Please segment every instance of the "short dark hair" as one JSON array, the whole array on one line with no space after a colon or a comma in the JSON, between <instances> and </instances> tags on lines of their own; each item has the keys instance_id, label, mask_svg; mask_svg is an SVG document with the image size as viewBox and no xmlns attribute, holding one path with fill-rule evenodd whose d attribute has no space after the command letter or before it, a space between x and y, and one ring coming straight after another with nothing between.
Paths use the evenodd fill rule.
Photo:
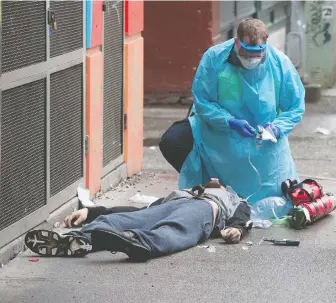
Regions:
<instances>
[{"instance_id":1,"label":"short dark hair","mask_svg":"<svg viewBox=\"0 0 336 303\"><path fill-rule=\"evenodd\" d=\"M237 35L238 39L242 41L246 35L247 36L248 36L250 40L250 45L257 45L259 41L257 40L262 39L265 43L268 38L268 30L266 26L263 22L258 19L252 18L247 18L240 22L237 29Z\"/></svg>"}]
</instances>

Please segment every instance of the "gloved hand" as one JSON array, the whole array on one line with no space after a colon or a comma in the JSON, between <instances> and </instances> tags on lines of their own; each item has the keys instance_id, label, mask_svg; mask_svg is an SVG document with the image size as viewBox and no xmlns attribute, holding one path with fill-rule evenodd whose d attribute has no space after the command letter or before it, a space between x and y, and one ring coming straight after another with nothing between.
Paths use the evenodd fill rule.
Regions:
<instances>
[{"instance_id":1,"label":"gloved hand","mask_svg":"<svg viewBox=\"0 0 336 303\"><path fill-rule=\"evenodd\" d=\"M243 138L252 137L256 136L256 130L245 120L241 120L233 118L229 120L229 125L231 128L232 129L236 130Z\"/></svg>"},{"instance_id":2,"label":"gloved hand","mask_svg":"<svg viewBox=\"0 0 336 303\"><path fill-rule=\"evenodd\" d=\"M272 123L270 122L269 122L265 124L264 127L267 131L267 129L271 129L276 139L279 139L280 135L280 131L279 128Z\"/></svg>"}]
</instances>

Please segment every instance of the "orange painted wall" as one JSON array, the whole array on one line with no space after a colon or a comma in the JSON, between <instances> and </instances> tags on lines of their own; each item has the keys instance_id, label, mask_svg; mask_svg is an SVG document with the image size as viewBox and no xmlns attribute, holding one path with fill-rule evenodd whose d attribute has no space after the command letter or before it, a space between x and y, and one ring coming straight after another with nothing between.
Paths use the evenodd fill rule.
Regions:
<instances>
[{"instance_id":1,"label":"orange painted wall","mask_svg":"<svg viewBox=\"0 0 336 303\"><path fill-rule=\"evenodd\" d=\"M127 175L131 176L141 171L143 158L143 104L144 94L143 90L144 70L144 42L140 32L143 30L143 0L139 1L125 1L125 38L124 61L124 110L127 115L127 127L124 132L124 158L126 165ZM99 49L102 42L102 25L103 19L102 6L102 2L98 0L93 0L92 15L91 42L87 49L86 64L86 133L89 137L89 151L86 157L86 168L85 185L90 191L91 199L100 189L102 170L102 129L103 113L102 108L103 104L102 95L103 71L103 55Z\"/></svg>"},{"instance_id":2,"label":"orange painted wall","mask_svg":"<svg viewBox=\"0 0 336 303\"><path fill-rule=\"evenodd\" d=\"M100 191L100 183L102 172L102 127L103 129L102 120L102 106L103 102L102 97L103 69L103 56L98 46L96 48L87 49L86 60L86 134L89 139L89 147L88 154L86 157L86 171L85 186L89 189L91 198L95 195L94 194Z\"/></svg>"},{"instance_id":3,"label":"orange painted wall","mask_svg":"<svg viewBox=\"0 0 336 303\"><path fill-rule=\"evenodd\" d=\"M130 176L141 171L143 158L143 102L144 98L143 85L143 55L144 41L140 34L135 37L127 38L125 42L125 61L124 96L125 113L127 113L127 128L124 133L124 146L125 160L127 167L127 175Z\"/></svg>"},{"instance_id":4,"label":"orange painted wall","mask_svg":"<svg viewBox=\"0 0 336 303\"><path fill-rule=\"evenodd\" d=\"M143 159L143 107L144 93L143 89L144 83L144 41L141 35L144 27L144 4L142 0L133 1L125 1L125 30L124 87L124 109L127 116L127 127L124 133L124 153L127 170L127 175L131 176L141 171Z\"/></svg>"}]
</instances>

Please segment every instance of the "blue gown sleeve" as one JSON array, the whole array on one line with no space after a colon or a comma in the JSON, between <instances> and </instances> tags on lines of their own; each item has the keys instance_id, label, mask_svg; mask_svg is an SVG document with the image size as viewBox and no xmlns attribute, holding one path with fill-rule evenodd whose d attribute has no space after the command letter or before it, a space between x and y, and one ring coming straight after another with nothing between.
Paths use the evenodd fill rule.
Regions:
<instances>
[{"instance_id":1,"label":"blue gown sleeve","mask_svg":"<svg viewBox=\"0 0 336 303\"><path fill-rule=\"evenodd\" d=\"M208 49L204 54L201 60L194 79L192 87L192 91L194 102L195 109L198 115L204 119L207 123L219 130L222 131L229 127L228 121L233 117L228 111L223 108L218 104L217 75L216 69L214 65L213 53L211 49Z\"/></svg>"},{"instance_id":2,"label":"blue gown sleeve","mask_svg":"<svg viewBox=\"0 0 336 303\"><path fill-rule=\"evenodd\" d=\"M301 122L303 115L305 111L305 105L304 101L305 95L305 90L302 83L298 73L293 65L287 57L282 64L283 70L283 78L281 83L279 105L281 112L277 118L272 123L279 128L280 132L280 138L287 136L291 133L295 126Z\"/></svg>"}]
</instances>

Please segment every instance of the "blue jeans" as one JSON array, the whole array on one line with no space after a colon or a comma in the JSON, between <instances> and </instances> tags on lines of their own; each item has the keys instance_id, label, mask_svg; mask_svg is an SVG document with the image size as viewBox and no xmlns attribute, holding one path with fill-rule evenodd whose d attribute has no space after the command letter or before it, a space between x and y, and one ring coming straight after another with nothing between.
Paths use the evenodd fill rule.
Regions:
<instances>
[{"instance_id":1,"label":"blue jeans","mask_svg":"<svg viewBox=\"0 0 336 303\"><path fill-rule=\"evenodd\" d=\"M143 245L150 248L152 256L155 257L175 253L193 247L198 243L204 241L209 238L212 232L213 220L213 213L211 205L207 202L200 200L180 199L175 201L171 201L157 206L148 208L135 212L121 213L99 216L97 219L83 227L80 232L72 232L86 237L91 240L91 232L100 229L118 232L129 231L133 232Z\"/></svg>"},{"instance_id":2,"label":"blue jeans","mask_svg":"<svg viewBox=\"0 0 336 303\"><path fill-rule=\"evenodd\" d=\"M185 160L191 151L193 147L194 139L193 140L192 130L188 118L184 119L185 120L175 122L163 135L160 141L159 146L161 152L165 159L166 159L179 173Z\"/></svg>"}]
</instances>

